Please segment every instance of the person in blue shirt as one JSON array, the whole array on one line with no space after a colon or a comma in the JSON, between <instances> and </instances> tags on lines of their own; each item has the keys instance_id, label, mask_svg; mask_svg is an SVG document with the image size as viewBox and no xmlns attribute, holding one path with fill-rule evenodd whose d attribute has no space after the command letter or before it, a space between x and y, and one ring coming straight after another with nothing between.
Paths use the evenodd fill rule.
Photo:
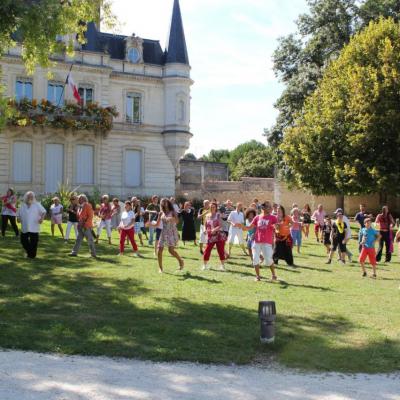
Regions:
<instances>
[{"instance_id":1,"label":"person in blue shirt","mask_svg":"<svg viewBox=\"0 0 400 400\"><path fill-rule=\"evenodd\" d=\"M371 227L371 218L366 218L364 221L364 227L360 230L361 242L362 250L360 255L359 260L362 270L362 276L366 278L367 274L365 266L365 262L368 257L373 270L372 278L376 278L376 267L377 263L376 258L375 245L376 241L380 238L380 233Z\"/></svg>"}]
</instances>

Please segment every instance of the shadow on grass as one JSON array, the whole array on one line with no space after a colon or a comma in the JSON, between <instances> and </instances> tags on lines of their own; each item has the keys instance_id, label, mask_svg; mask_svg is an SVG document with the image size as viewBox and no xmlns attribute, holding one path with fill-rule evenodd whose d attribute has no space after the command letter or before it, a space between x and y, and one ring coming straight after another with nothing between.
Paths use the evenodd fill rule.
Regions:
<instances>
[{"instance_id":1,"label":"shadow on grass","mask_svg":"<svg viewBox=\"0 0 400 400\"><path fill-rule=\"evenodd\" d=\"M369 341L366 336L361 342L349 342L353 332L365 330L363 326L355 325L344 317L323 314L303 315L284 315L278 304L277 339L273 346L266 347L259 344L259 325L256 303L253 311L237 306L194 302L179 298L154 298L139 278L120 279L116 277L100 277L84 268L94 264L91 259L81 258L68 261L83 269L61 274L55 262L18 260L18 264L8 256L7 261L0 269L0 347L70 354L118 356L158 360L177 360L222 363L248 363L264 354L267 363L273 357L290 367L331 371L364 372L381 372L392 371L400 368L400 342L386 339L383 335ZM177 281L201 278L186 273L176 277ZM327 288L306 285L297 285L308 289L323 290Z\"/></svg>"}]
</instances>

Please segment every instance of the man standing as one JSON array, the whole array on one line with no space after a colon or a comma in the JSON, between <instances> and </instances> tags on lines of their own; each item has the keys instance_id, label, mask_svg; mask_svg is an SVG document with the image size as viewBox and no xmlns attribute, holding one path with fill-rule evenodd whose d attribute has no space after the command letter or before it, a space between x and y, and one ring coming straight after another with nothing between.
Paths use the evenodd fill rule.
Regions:
<instances>
[{"instance_id":1,"label":"man standing","mask_svg":"<svg viewBox=\"0 0 400 400\"><path fill-rule=\"evenodd\" d=\"M93 209L87 198L83 193L78 197L79 207L77 214L78 220L78 236L75 243L70 256L76 257L78 253L82 243L84 237L86 237L91 255L94 258L96 258L96 252L92 233L93 223Z\"/></svg>"},{"instance_id":2,"label":"man standing","mask_svg":"<svg viewBox=\"0 0 400 400\"><path fill-rule=\"evenodd\" d=\"M232 247L235 242L240 245L245 255L247 255L244 243L243 234L243 230L237 225L243 225L244 223L243 204L239 202L237 204L236 210L230 212L229 216L227 220L230 225L229 230L228 241L229 245L228 252L228 256L232 255L231 254Z\"/></svg>"},{"instance_id":3,"label":"man standing","mask_svg":"<svg viewBox=\"0 0 400 400\"><path fill-rule=\"evenodd\" d=\"M45 218L46 211L42 205L36 201L35 193L28 191L25 195L17 214L18 220L21 224L21 233L20 237L21 243L29 259L36 259L37 250L39 239L40 226Z\"/></svg>"},{"instance_id":4,"label":"man standing","mask_svg":"<svg viewBox=\"0 0 400 400\"><path fill-rule=\"evenodd\" d=\"M311 218L314 222L315 226L314 225L314 230L317 242L319 243L320 241L320 231L321 233L321 241L323 241L322 236L322 229L324 225L324 222L326 214L324 210L322 205L320 204L314 212Z\"/></svg>"}]
</instances>

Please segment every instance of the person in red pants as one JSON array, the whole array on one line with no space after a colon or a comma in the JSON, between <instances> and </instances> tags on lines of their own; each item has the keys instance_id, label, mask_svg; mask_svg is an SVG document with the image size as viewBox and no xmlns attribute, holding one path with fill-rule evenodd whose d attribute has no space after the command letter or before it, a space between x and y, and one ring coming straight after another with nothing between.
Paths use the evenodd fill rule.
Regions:
<instances>
[{"instance_id":1,"label":"person in red pants","mask_svg":"<svg viewBox=\"0 0 400 400\"><path fill-rule=\"evenodd\" d=\"M224 231L223 231L221 215L218 211L218 207L217 203L211 203L210 212L206 218L205 228L207 233L208 238L206 248L204 252L203 259L204 263L202 269L205 270L208 268L208 264L211 254L212 249L216 246L219 256L221 264L219 269L224 272L225 268L224 264L225 262L225 249L226 235Z\"/></svg>"},{"instance_id":2,"label":"person in red pants","mask_svg":"<svg viewBox=\"0 0 400 400\"><path fill-rule=\"evenodd\" d=\"M122 256L124 253L125 245L125 241L127 236L133 248L134 255L138 257L142 257L138 251L138 248L134 238L135 213L132 210L132 203L129 201L125 201L125 209L121 216L121 220L120 224L118 228L120 235L120 251L119 255Z\"/></svg>"}]
</instances>

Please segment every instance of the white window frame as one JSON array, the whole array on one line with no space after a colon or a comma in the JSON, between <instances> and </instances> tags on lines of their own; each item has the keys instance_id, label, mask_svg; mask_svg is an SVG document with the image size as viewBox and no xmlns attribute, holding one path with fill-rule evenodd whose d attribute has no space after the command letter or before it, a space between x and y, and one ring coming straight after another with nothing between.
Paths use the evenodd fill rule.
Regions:
<instances>
[{"instance_id":1,"label":"white window frame","mask_svg":"<svg viewBox=\"0 0 400 400\"><path fill-rule=\"evenodd\" d=\"M25 98L26 98L31 101L33 100L34 96L33 80L31 78L23 77L16 77L15 82L15 88L14 93L16 101L20 101ZM24 87L23 91L24 96L22 98L18 99L17 98L17 82L21 82L24 84L30 83L32 88L32 98L30 98L26 97L25 92L26 92L25 88L25 84Z\"/></svg>"},{"instance_id":2,"label":"white window frame","mask_svg":"<svg viewBox=\"0 0 400 400\"><path fill-rule=\"evenodd\" d=\"M86 92L88 89L92 90L92 103L96 102L95 101L95 90L94 85L88 84L79 84L78 87L78 92L81 90L85 91L84 92L83 96L81 96L81 97L83 101L83 105L86 106L87 104L86 96Z\"/></svg>"},{"instance_id":3,"label":"white window frame","mask_svg":"<svg viewBox=\"0 0 400 400\"><path fill-rule=\"evenodd\" d=\"M143 117L143 94L137 91L127 91L125 95L125 122L129 124L135 125L139 125L142 123ZM128 98L139 99L139 118L135 120L133 117L132 120L128 117L127 106L128 108ZM134 108L131 113L134 114ZM133 104L134 106L134 101Z\"/></svg>"},{"instance_id":4,"label":"white window frame","mask_svg":"<svg viewBox=\"0 0 400 400\"><path fill-rule=\"evenodd\" d=\"M124 149L123 158L123 168L124 186L128 188L140 188L144 186L144 159L145 161L144 153L144 149L140 147L130 147ZM140 176L140 180L139 185L133 186L128 184L126 171L127 153L130 151L135 151L140 152L140 163L141 167Z\"/></svg>"},{"instance_id":5,"label":"white window frame","mask_svg":"<svg viewBox=\"0 0 400 400\"><path fill-rule=\"evenodd\" d=\"M12 179L14 183L21 184L32 183L33 181L33 142L28 140L17 140L12 142L12 162L11 166L12 170ZM16 162L15 157L15 144L17 144L18 143L26 143L30 144L31 150L31 158L30 175L30 179L28 180L17 180L15 175L15 171L14 164Z\"/></svg>"},{"instance_id":6,"label":"white window frame","mask_svg":"<svg viewBox=\"0 0 400 400\"><path fill-rule=\"evenodd\" d=\"M46 96L47 100L51 102L50 98L49 100L48 97L48 92L49 86L52 86L53 87L53 91L56 91L56 87L60 87L64 88L64 90L62 90L62 95L61 102L59 98L56 98L55 102L52 102L53 105L58 105L58 102L60 105L64 105L65 101L65 93L64 83L63 83L59 81L48 81L47 85Z\"/></svg>"}]
</instances>

